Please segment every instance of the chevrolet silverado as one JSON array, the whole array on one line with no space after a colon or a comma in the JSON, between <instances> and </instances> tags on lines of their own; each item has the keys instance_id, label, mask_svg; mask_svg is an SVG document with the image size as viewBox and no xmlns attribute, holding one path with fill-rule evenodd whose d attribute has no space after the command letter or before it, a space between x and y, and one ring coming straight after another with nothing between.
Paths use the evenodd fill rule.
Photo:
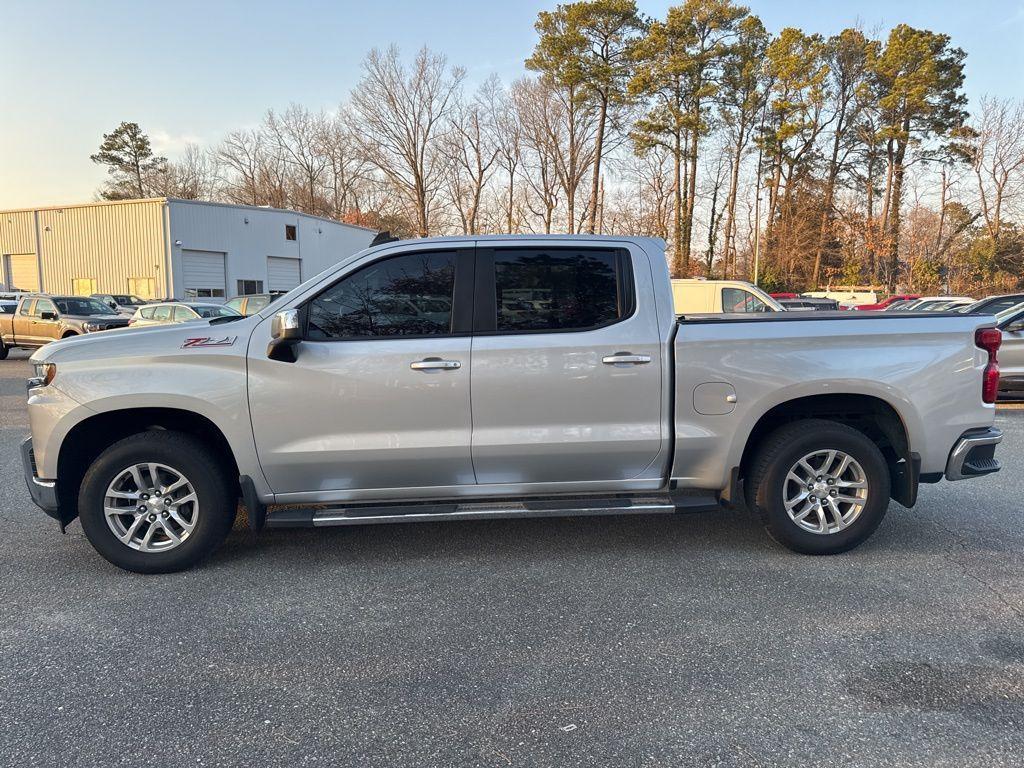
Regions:
<instances>
[{"instance_id":1,"label":"chevrolet silverado","mask_svg":"<svg viewBox=\"0 0 1024 768\"><path fill-rule=\"evenodd\" d=\"M642 238L501 236L385 242L344 260L252 316L90 335L47 345L34 354L28 401L32 435L22 444L24 470L33 501L64 527L76 517L102 557L138 573L185 569L213 551L230 532L241 500L252 529L531 516L671 513L742 504L758 514L773 538L799 553L832 554L857 546L876 530L891 500L913 507L919 484L981 476L999 470L993 452L1002 435L993 427L1000 335L991 316L948 313L766 313L676 316L662 241Z\"/></svg>"}]
</instances>

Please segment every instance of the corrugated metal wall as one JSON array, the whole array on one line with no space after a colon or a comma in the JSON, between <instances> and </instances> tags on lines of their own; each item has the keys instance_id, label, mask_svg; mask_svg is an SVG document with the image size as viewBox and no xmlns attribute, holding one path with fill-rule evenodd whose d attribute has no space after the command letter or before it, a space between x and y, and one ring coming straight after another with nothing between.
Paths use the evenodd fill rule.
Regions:
<instances>
[{"instance_id":1,"label":"corrugated metal wall","mask_svg":"<svg viewBox=\"0 0 1024 768\"><path fill-rule=\"evenodd\" d=\"M124 293L129 290L129 278L154 278L158 293L163 292L165 265L164 200L142 200L26 211L0 212L0 254L41 253L40 290L52 293L72 293L72 280L79 278L95 278L98 292ZM35 215L39 218L38 227L42 247L37 249Z\"/></svg>"},{"instance_id":2,"label":"corrugated metal wall","mask_svg":"<svg viewBox=\"0 0 1024 768\"><path fill-rule=\"evenodd\" d=\"M366 247L375 232L287 211L190 201L156 199L105 203L25 211L0 212L0 255L36 253L36 215L41 242L40 290L53 293L72 293L74 279L96 279L97 292L122 293L130 291L130 278L152 278L156 296L186 296L182 259L182 251L206 251L226 254L226 297L235 296L241 280L260 280L269 291L268 257L301 260L300 276L303 281ZM288 240L289 227L297 238Z\"/></svg>"},{"instance_id":3,"label":"corrugated metal wall","mask_svg":"<svg viewBox=\"0 0 1024 768\"><path fill-rule=\"evenodd\" d=\"M0 212L0 254L16 254L35 253L34 211L12 211L10 212Z\"/></svg>"},{"instance_id":4,"label":"corrugated metal wall","mask_svg":"<svg viewBox=\"0 0 1024 768\"><path fill-rule=\"evenodd\" d=\"M43 290L54 293L71 291L73 278L96 278L98 292L128 292L128 279L134 277L153 277L158 291L163 283L165 252L165 241L163 231L163 201L156 200L39 211L42 246L42 278Z\"/></svg>"}]
</instances>

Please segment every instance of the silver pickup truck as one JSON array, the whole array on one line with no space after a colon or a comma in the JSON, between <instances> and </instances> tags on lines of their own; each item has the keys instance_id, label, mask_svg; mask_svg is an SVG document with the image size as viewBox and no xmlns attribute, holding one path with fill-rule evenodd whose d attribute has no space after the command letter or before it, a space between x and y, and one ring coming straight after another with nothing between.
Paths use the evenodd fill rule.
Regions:
<instances>
[{"instance_id":1,"label":"silver pickup truck","mask_svg":"<svg viewBox=\"0 0 1024 768\"><path fill-rule=\"evenodd\" d=\"M678 512L742 504L758 513L775 540L800 553L830 554L856 547L876 530L891 499L914 506L919 483L979 476L999 470L993 452L1002 435L993 427L1000 335L992 317L956 314L788 313L676 316L662 241L639 238L521 236L429 239L381 244L350 257L251 317L95 334L49 345L36 352L28 402L32 434L21 449L33 501L64 526L78 516L91 543L107 560L135 572L163 572L186 568L213 551L229 533L241 500L252 528L537 516Z\"/></svg>"}]
</instances>

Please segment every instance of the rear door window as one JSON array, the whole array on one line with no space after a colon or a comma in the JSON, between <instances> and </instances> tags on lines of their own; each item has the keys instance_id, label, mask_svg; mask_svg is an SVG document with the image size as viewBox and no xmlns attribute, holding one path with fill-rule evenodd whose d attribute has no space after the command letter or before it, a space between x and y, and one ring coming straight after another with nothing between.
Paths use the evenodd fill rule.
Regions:
<instances>
[{"instance_id":1,"label":"rear door window","mask_svg":"<svg viewBox=\"0 0 1024 768\"><path fill-rule=\"evenodd\" d=\"M172 307L168 305L163 305L155 308L153 314L153 320L166 321L170 320L172 312Z\"/></svg>"},{"instance_id":2,"label":"rear door window","mask_svg":"<svg viewBox=\"0 0 1024 768\"><path fill-rule=\"evenodd\" d=\"M477 331L513 333L582 331L603 327L619 321L632 312L632 289L628 274L628 260L620 251L609 249L498 249L483 252L479 264L484 282L493 277L493 290L485 286L478 295L485 299L479 309L482 315ZM493 296L493 310L488 306Z\"/></svg>"}]
</instances>

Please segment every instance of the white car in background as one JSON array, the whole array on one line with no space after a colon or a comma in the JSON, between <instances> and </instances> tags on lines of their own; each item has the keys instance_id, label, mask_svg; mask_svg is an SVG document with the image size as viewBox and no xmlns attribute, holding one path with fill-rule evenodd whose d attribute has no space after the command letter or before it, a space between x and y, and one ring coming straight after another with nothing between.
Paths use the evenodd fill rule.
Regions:
<instances>
[{"instance_id":1,"label":"white car in background","mask_svg":"<svg viewBox=\"0 0 1024 768\"><path fill-rule=\"evenodd\" d=\"M241 317L240 313L221 304L202 302L164 302L147 305L139 308L129 322L130 326L135 327L192 322L199 320L207 320L220 317Z\"/></svg>"},{"instance_id":2,"label":"white car in background","mask_svg":"<svg viewBox=\"0 0 1024 768\"><path fill-rule=\"evenodd\" d=\"M136 311L139 307L145 306L148 302L141 298L132 294L115 294L93 293L91 297L103 302L112 308L119 314L129 316L133 316Z\"/></svg>"}]
</instances>

